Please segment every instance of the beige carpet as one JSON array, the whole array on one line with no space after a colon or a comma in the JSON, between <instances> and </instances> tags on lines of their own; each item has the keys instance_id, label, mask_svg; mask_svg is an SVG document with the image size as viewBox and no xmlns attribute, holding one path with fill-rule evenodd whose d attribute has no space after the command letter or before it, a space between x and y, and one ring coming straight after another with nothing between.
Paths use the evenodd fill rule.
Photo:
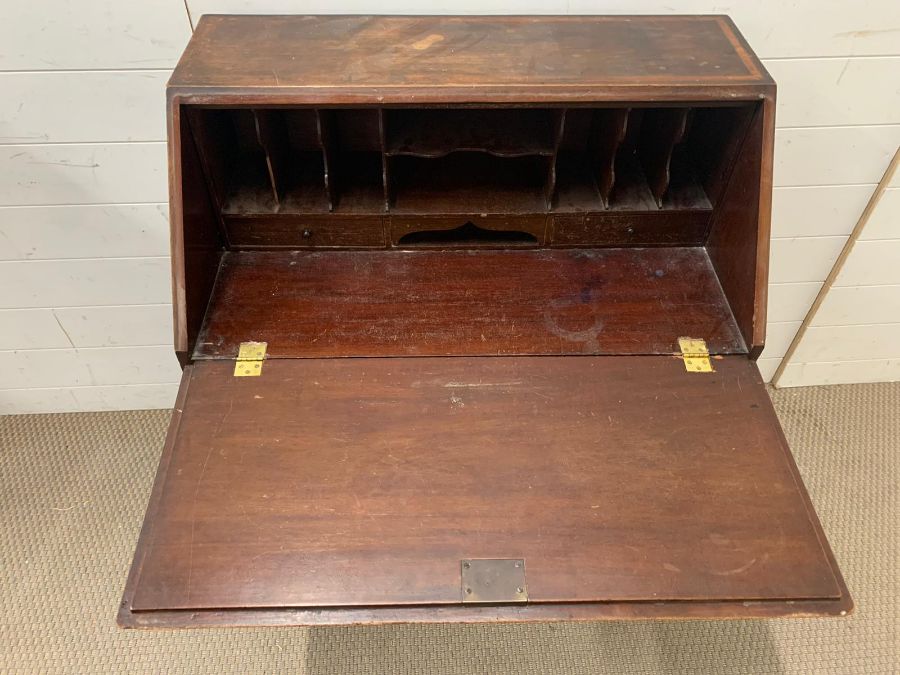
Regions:
<instances>
[{"instance_id":1,"label":"beige carpet","mask_svg":"<svg viewBox=\"0 0 900 675\"><path fill-rule=\"evenodd\" d=\"M669 622L513 625L449 625L360 628L216 630L146 632L117 630L114 617L162 444L169 414L160 411L0 417L0 672L235 673L288 671L306 673L900 673L900 567L900 485L900 384L782 390L772 395L824 526L857 603L856 614L845 619L673 623Z\"/></svg>"}]
</instances>

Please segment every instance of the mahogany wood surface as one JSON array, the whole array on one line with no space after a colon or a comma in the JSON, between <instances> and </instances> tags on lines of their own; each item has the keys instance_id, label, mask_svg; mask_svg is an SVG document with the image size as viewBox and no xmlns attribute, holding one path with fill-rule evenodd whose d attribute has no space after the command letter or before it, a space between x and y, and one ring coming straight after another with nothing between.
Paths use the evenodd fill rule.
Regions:
<instances>
[{"instance_id":1,"label":"mahogany wood surface","mask_svg":"<svg viewBox=\"0 0 900 675\"><path fill-rule=\"evenodd\" d=\"M615 160L618 149L625 137L627 130L627 122L630 110L626 108L619 108L595 112L590 135L591 162L597 164L596 173L596 182L603 204L608 206L611 192L615 182Z\"/></svg>"},{"instance_id":2,"label":"mahogany wood surface","mask_svg":"<svg viewBox=\"0 0 900 675\"><path fill-rule=\"evenodd\" d=\"M390 243L397 247L435 247L442 248L465 247L510 247L547 245L547 217L542 215L474 214L438 216L392 216L388 219L390 226Z\"/></svg>"},{"instance_id":3,"label":"mahogany wood surface","mask_svg":"<svg viewBox=\"0 0 900 675\"><path fill-rule=\"evenodd\" d=\"M678 349L679 336L702 336L712 353L744 353L745 348L704 248L663 248L645 249L266 252L226 252L194 358L235 358L241 341L267 341L269 357L410 356L552 354L670 354Z\"/></svg>"},{"instance_id":4,"label":"mahogany wood surface","mask_svg":"<svg viewBox=\"0 0 900 675\"><path fill-rule=\"evenodd\" d=\"M229 362L198 363L186 374L190 379L130 606L131 610L450 604L460 603L460 560L467 558L525 558L529 602L839 600L843 592L818 534L758 371L744 356L716 359L714 374L689 373L675 357L521 357L497 358L286 360L266 361L260 377L235 379Z\"/></svg>"},{"instance_id":5,"label":"mahogany wood surface","mask_svg":"<svg viewBox=\"0 0 900 675\"><path fill-rule=\"evenodd\" d=\"M685 210L672 212L662 211L638 214L610 213L584 213L555 216L551 218L549 237L551 246L566 247L597 247L601 241L607 246L702 246L706 240L709 228L709 212Z\"/></svg>"},{"instance_id":6,"label":"mahogany wood surface","mask_svg":"<svg viewBox=\"0 0 900 675\"><path fill-rule=\"evenodd\" d=\"M642 125L645 131L641 139L640 156L644 172L647 177L649 188L657 204L661 209L664 196L669 189L671 177L671 159L676 146L682 142L686 133L689 114L690 110L683 108L647 110L643 116Z\"/></svg>"},{"instance_id":7,"label":"mahogany wood surface","mask_svg":"<svg viewBox=\"0 0 900 675\"><path fill-rule=\"evenodd\" d=\"M331 215L307 214L299 219L292 214L249 216L228 216L224 218L224 229L231 250L254 249L351 248L383 248L387 245L382 217L377 215L367 216L345 215L336 221Z\"/></svg>"},{"instance_id":8,"label":"mahogany wood surface","mask_svg":"<svg viewBox=\"0 0 900 675\"><path fill-rule=\"evenodd\" d=\"M563 109L551 110L528 108L519 109L501 108L454 109L449 108L420 109L387 109L387 154L437 158L457 151L481 151L503 157L518 157L530 155L552 156L554 152L554 132Z\"/></svg>"},{"instance_id":9,"label":"mahogany wood surface","mask_svg":"<svg viewBox=\"0 0 900 675\"><path fill-rule=\"evenodd\" d=\"M241 89L252 95L289 95L298 101L336 101L376 104L416 101L421 103L600 99L629 97L672 98L679 89L693 93L721 88L752 99L754 89L772 82L726 16L542 16L538 17L444 16L399 17L381 16L203 16L198 23L195 33L169 83L173 89L193 94Z\"/></svg>"},{"instance_id":10,"label":"mahogany wood surface","mask_svg":"<svg viewBox=\"0 0 900 675\"><path fill-rule=\"evenodd\" d=\"M186 106L197 113L203 105L218 118L194 128L215 205L220 213L221 237L228 249L229 222L234 218L284 216L273 229L264 226L236 237L235 247L371 247L383 240L376 231L362 232L357 216L376 216L388 211L406 216L435 215L474 217L481 213L528 218L545 213L586 214L579 232L561 235L554 246L698 244L708 213L744 208L733 188L717 203L736 161L735 148L743 132L730 109L764 99L769 122L775 85L727 16L504 17L204 16L170 83L170 116ZM717 268L753 357L759 355L764 341L769 188L760 191L758 221L735 228L758 242L729 265L716 254ZM644 175L640 157L669 156L664 143L651 143L652 128L617 149L617 108L628 113L627 134L641 131L641 117L664 109L691 108L692 133L663 165L672 167L667 186L654 162L645 163L652 175ZM302 221L321 216L335 218L326 231L317 220L316 235L296 243L282 226L292 215L300 234L312 228ZM770 185L772 125L766 123L761 141L766 149L760 180ZM558 115L555 143L548 148L546 131L528 120ZM472 107L471 119L508 119L509 124L464 125L466 106ZM635 222L624 227L601 217L606 209L624 213ZM429 116L446 121L447 134L434 135L422 121ZM666 226L680 219L654 218L654 209L663 213L694 212L673 229ZM187 331L181 311L175 310L179 345ZM390 223L384 223L384 240L395 243ZM486 109L504 105L521 107L493 114ZM387 153L399 146L410 155L395 157ZM257 133L239 120L256 118ZM235 131L221 126L229 117L237 122ZM441 111L427 106L456 105L457 110ZM172 163L174 182L180 181L179 167ZM286 115L286 125L267 122ZM547 155L518 156L536 150ZM182 257L175 240L174 259Z\"/></svg>"},{"instance_id":11,"label":"mahogany wood surface","mask_svg":"<svg viewBox=\"0 0 900 675\"><path fill-rule=\"evenodd\" d=\"M763 193L771 194L771 185L765 191L761 187L762 176L768 174L761 164L773 131L772 127L766 130L766 123L774 124L764 106L760 106L753 117L743 142L742 149L725 185L721 208L712 216L707 244L707 251L741 332L755 359L764 347L766 300L768 264L770 201L763 202Z\"/></svg>"},{"instance_id":12,"label":"mahogany wood surface","mask_svg":"<svg viewBox=\"0 0 900 675\"><path fill-rule=\"evenodd\" d=\"M169 120L170 132L175 139L183 139L182 143L176 142L169 146L170 163L178 169L172 173L181 177L181 181L172 181L170 185L172 200L170 207L173 290L174 340L176 355L183 366L189 359L201 327L221 259L223 242L218 225L217 211L210 195L207 191L200 158L187 121L177 110L172 110Z\"/></svg>"},{"instance_id":13,"label":"mahogany wood surface","mask_svg":"<svg viewBox=\"0 0 900 675\"><path fill-rule=\"evenodd\" d=\"M853 611L854 605L848 594L837 600L810 600L652 602L556 603L513 605L452 605L372 607L274 608L226 610L170 610L133 612L126 606L120 607L117 620L121 628L159 629L280 626L338 626L342 625L525 622L656 620L715 620L843 617Z\"/></svg>"},{"instance_id":14,"label":"mahogany wood surface","mask_svg":"<svg viewBox=\"0 0 900 675\"><path fill-rule=\"evenodd\" d=\"M774 83L726 16L514 17L203 16L170 82L168 97L175 348L186 371L118 618L128 627L321 624L423 621L505 621L842 615L853 605L799 475L754 362L764 343L775 94ZM525 558L528 604L464 605L459 562L465 558ZM676 342L682 336L704 338L712 354L712 374L687 373ZM239 343L268 342L261 377L232 376Z\"/></svg>"}]
</instances>

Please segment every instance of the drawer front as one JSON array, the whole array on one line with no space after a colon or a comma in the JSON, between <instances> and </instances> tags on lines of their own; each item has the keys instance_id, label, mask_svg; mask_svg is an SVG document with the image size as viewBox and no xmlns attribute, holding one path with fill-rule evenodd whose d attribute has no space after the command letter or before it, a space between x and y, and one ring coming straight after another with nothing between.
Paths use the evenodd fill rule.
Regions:
<instances>
[{"instance_id":1,"label":"drawer front","mask_svg":"<svg viewBox=\"0 0 900 675\"><path fill-rule=\"evenodd\" d=\"M681 212L661 211L657 213L628 214L590 213L552 216L550 237L552 246L611 246L634 245L702 245L706 237L710 215L710 211L685 211Z\"/></svg>"},{"instance_id":2,"label":"drawer front","mask_svg":"<svg viewBox=\"0 0 900 675\"><path fill-rule=\"evenodd\" d=\"M225 226L230 246L235 249L278 248L383 248L385 244L384 224L382 216L365 216L350 218L323 215L310 217L302 216L261 216L225 217Z\"/></svg>"},{"instance_id":3,"label":"drawer front","mask_svg":"<svg viewBox=\"0 0 900 675\"><path fill-rule=\"evenodd\" d=\"M429 247L523 247L544 245L546 238L547 216L541 215L511 216L476 214L455 214L438 216L390 216L390 241L393 246L422 248Z\"/></svg>"}]
</instances>

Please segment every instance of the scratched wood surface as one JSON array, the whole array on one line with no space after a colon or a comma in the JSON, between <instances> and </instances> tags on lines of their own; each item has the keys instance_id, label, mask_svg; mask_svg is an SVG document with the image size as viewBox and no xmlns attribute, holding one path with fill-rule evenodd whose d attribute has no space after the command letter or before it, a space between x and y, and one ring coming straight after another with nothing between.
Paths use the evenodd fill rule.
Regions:
<instances>
[{"instance_id":1,"label":"scratched wood surface","mask_svg":"<svg viewBox=\"0 0 900 675\"><path fill-rule=\"evenodd\" d=\"M269 357L404 356L535 354L669 354L676 350L678 336L704 337L712 353L743 353L745 348L704 249L671 247L640 249L267 252L226 252L194 358L234 358L241 341L267 341Z\"/></svg>"},{"instance_id":2,"label":"scratched wood surface","mask_svg":"<svg viewBox=\"0 0 900 675\"><path fill-rule=\"evenodd\" d=\"M260 377L235 379L231 362L206 362L194 364L170 455L164 458L160 501L152 509L131 610L453 604L460 602L460 561L464 558L525 558L530 603L585 601L706 601L840 598L842 592L820 539L756 366L741 355L715 360L715 374L688 374L680 359L661 357L567 357L283 360L266 362Z\"/></svg>"},{"instance_id":3,"label":"scratched wood surface","mask_svg":"<svg viewBox=\"0 0 900 675\"><path fill-rule=\"evenodd\" d=\"M466 102L491 98L541 97L556 90L566 99L581 95L604 96L642 84L656 85L661 98L674 93L664 86L692 85L733 87L772 82L727 17L648 16L541 17L439 16L421 17L357 16L203 16L169 84L183 90L242 88L272 91L298 89L292 95L337 100L343 97L377 104L415 97L416 101L446 100L448 96Z\"/></svg>"}]
</instances>

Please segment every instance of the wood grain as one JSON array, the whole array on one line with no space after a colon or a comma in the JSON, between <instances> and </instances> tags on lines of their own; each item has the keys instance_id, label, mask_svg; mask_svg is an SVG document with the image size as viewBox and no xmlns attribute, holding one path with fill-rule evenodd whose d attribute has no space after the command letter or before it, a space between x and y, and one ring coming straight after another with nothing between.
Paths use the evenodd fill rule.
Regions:
<instances>
[{"instance_id":1,"label":"wood grain","mask_svg":"<svg viewBox=\"0 0 900 675\"><path fill-rule=\"evenodd\" d=\"M329 248L384 248L386 244L384 229L381 216L364 216L344 215L340 217L322 214L306 214L298 218L296 214L273 214L269 215L227 216L223 219L231 250Z\"/></svg>"},{"instance_id":2,"label":"wood grain","mask_svg":"<svg viewBox=\"0 0 900 675\"><path fill-rule=\"evenodd\" d=\"M222 256L223 239L219 227L219 216L210 193L193 134L194 125L175 108L169 120L171 135L180 141L169 145L171 207L172 239L172 286L175 352L183 366L194 349Z\"/></svg>"},{"instance_id":3,"label":"wood grain","mask_svg":"<svg viewBox=\"0 0 900 675\"><path fill-rule=\"evenodd\" d=\"M268 252L226 252L194 358L235 358L240 341L267 341L269 357L408 356L533 354L669 354L677 350L677 337L686 335L705 338L712 353L743 353L745 348L703 248L666 248L646 249Z\"/></svg>"},{"instance_id":4,"label":"wood grain","mask_svg":"<svg viewBox=\"0 0 900 675\"><path fill-rule=\"evenodd\" d=\"M707 244L707 250L745 341L756 359L764 347L767 285L768 277L769 226L771 195L771 165L764 162L771 159L771 145L775 125L768 108L775 106L773 102L758 107L752 119L737 159L724 186L720 206L712 216Z\"/></svg>"},{"instance_id":5,"label":"wood grain","mask_svg":"<svg viewBox=\"0 0 900 675\"><path fill-rule=\"evenodd\" d=\"M624 621L637 619L668 620L715 620L844 617L855 609L851 598L847 595L838 600L785 600L726 602L659 602L553 603L524 605L397 607L329 608L285 608L222 610L172 610L133 612L126 607L121 607L117 619L119 626L125 628L160 629L228 627L293 626L319 626L409 624L525 622Z\"/></svg>"},{"instance_id":6,"label":"wood grain","mask_svg":"<svg viewBox=\"0 0 900 675\"><path fill-rule=\"evenodd\" d=\"M525 557L531 603L793 599L840 599L842 592L817 535L756 366L739 356L716 360L714 375L691 374L673 357L593 358L524 358L285 360L267 362L260 378L233 378L231 363L201 363L194 366L131 609L136 610L375 605L458 604L460 559L471 557Z\"/></svg>"},{"instance_id":7,"label":"wood grain","mask_svg":"<svg viewBox=\"0 0 900 675\"><path fill-rule=\"evenodd\" d=\"M419 102L531 101L549 96L561 100L622 95L617 87L646 97L644 88L635 93L635 85L644 85L662 99L673 96L673 89L692 84L709 91L718 86L751 97L752 86L771 81L756 59L743 46L731 23L723 17L658 16L654 17L530 17L222 16L203 16L170 84L173 88L187 90L245 88L259 92L290 92L295 100L382 104L409 100L412 93Z\"/></svg>"},{"instance_id":8,"label":"wood grain","mask_svg":"<svg viewBox=\"0 0 900 675\"><path fill-rule=\"evenodd\" d=\"M562 247L575 246L597 247L602 245L615 246L703 246L708 232L710 213L698 210L662 211L657 212L629 214L619 212L575 214L551 217L551 245Z\"/></svg>"}]
</instances>

